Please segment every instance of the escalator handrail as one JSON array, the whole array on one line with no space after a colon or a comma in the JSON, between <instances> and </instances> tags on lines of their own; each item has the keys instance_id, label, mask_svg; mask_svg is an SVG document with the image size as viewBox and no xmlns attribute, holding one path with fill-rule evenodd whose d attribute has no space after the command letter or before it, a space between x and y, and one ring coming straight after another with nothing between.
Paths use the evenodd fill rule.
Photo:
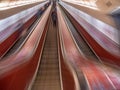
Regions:
<instances>
[{"instance_id":1,"label":"escalator handrail","mask_svg":"<svg viewBox=\"0 0 120 90\"><path fill-rule=\"evenodd\" d=\"M63 46L64 44L63 44L63 40L61 35L62 35L60 31L61 29L60 27L66 27L66 25L63 26L61 26L61 24L60 23L62 23L62 22L60 22L60 20L62 18L63 21L64 21L63 17L60 11L60 8L57 7L57 14L59 18L58 18L58 26L59 26L59 30L58 33L59 33L60 47L61 49L63 60L67 66L70 72L70 71L74 80L75 90L80 90L79 81L78 82L77 75L72 65L67 59L68 59L67 56L65 55L65 49L64 46ZM62 17L60 18L60 17ZM63 88L64 88L64 87Z\"/></svg>"}]
</instances>

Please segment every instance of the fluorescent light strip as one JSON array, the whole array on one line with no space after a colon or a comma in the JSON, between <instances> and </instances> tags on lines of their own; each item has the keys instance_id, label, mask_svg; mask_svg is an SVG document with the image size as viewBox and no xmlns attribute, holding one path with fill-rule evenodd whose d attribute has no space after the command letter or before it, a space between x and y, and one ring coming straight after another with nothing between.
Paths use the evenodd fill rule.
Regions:
<instances>
[{"instance_id":1,"label":"fluorescent light strip","mask_svg":"<svg viewBox=\"0 0 120 90\"><path fill-rule=\"evenodd\" d=\"M24 1L18 3L17 1L16 3L14 2L13 1L14 5L11 5L9 4L5 6L4 5L8 3L0 3L0 11L9 9L21 6L34 3L42 1L43 0L38 0L40 1L28 1L30 2L26 1L28 2ZM11 2L11 4L12 4L12 3ZM3 5L2 6L2 4L3 4ZM4 7L3 8L3 6L4 6Z\"/></svg>"}]
</instances>

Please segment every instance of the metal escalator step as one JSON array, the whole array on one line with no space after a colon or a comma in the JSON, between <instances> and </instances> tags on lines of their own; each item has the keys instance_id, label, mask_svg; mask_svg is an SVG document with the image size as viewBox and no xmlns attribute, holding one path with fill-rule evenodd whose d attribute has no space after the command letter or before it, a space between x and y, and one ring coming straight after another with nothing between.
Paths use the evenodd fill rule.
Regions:
<instances>
[{"instance_id":1,"label":"metal escalator step","mask_svg":"<svg viewBox=\"0 0 120 90\"><path fill-rule=\"evenodd\" d=\"M61 90L60 80L59 71L59 63L57 49L57 38L56 40L57 35L55 34L57 34L56 30L53 30L53 25L50 25L49 28L46 38L45 44L44 46L43 53L41 59L39 68L36 79L32 88L32 90ZM55 27L54 29L56 29Z\"/></svg>"}]
</instances>

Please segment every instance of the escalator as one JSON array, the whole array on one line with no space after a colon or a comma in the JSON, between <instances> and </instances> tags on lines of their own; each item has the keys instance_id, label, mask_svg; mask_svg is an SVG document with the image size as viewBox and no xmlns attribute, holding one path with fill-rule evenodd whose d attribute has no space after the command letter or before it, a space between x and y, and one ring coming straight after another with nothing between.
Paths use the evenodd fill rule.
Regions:
<instances>
[{"instance_id":1,"label":"escalator","mask_svg":"<svg viewBox=\"0 0 120 90\"><path fill-rule=\"evenodd\" d=\"M4 58L8 57L14 53L20 50L21 48L29 37L31 35L35 28L37 26L41 19L41 17L43 13L42 14L38 16L36 20L32 23L28 29L23 31L20 37L15 43L7 52L3 57Z\"/></svg>"},{"instance_id":2,"label":"escalator","mask_svg":"<svg viewBox=\"0 0 120 90\"><path fill-rule=\"evenodd\" d=\"M105 76L105 78L107 77L106 81L107 79L108 80L107 83L108 81L113 84L113 86L117 89L119 89L119 86L116 85L119 85L120 81L119 83L119 74L120 76L119 70L120 72L119 68L115 67L111 65L104 64L95 53L94 50L92 50L85 40L84 37L81 36L81 34L79 34L76 28L75 28L73 23L72 23L70 18L72 17L66 12L66 11L63 7L61 10L63 9L62 13L64 16L64 18L69 28L69 32L70 30L72 37L73 35L74 40L80 51L88 60L85 61L88 62L88 63L92 61L93 64L94 62L93 66L94 65L100 68L104 73L102 74L102 73L101 71L101 75L103 75L105 74L104 78ZM86 82L88 83L88 79L80 80L84 77L82 76L81 78L79 71L77 72L78 76L80 82L81 90L88 90L88 88L84 87L87 85ZM96 78L101 78L100 75L96 75ZM104 83L105 81L101 82L104 84L102 85L106 85ZM97 74L95 73L90 73L93 74ZM86 66L90 68L92 67ZM107 90L109 87L111 86L107 87ZM76 68L75 68L76 70L78 69ZM87 74L89 71L88 69L88 71ZM86 67L85 65L84 67ZM93 69L92 71L94 71ZM113 78L114 76L114 80ZM83 82L84 80L84 84ZM83 71L84 73L84 70Z\"/></svg>"},{"instance_id":3,"label":"escalator","mask_svg":"<svg viewBox=\"0 0 120 90\"><path fill-rule=\"evenodd\" d=\"M68 17L67 17L67 15L70 15L63 9L64 11L62 12L64 16L65 19L70 29L70 31L71 32L75 40L76 43L76 42L81 52L82 51L83 54L85 55L87 58L90 58L96 62L99 62L98 58L95 53L93 52L93 50L90 48L90 46L86 43L85 39L79 33L76 29ZM62 10L62 9L61 9ZM65 12L64 11L65 11Z\"/></svg>"},{"instance_id":4,"label":"escalator","mask_svg":"<svg viewBox=\"0 0 120 90\"><path fill-rule=\"evenodd\" d=\"M47 35L46 36L46 40L44 46L42 55L39 67L36 78L32 87L32 90L59 90L61 89L60 80L59 65L58 55L57 42L57 30L56 26L54 26L51 17L50 19L50 23L48 29Z\"/></svg>"}]
</instances>

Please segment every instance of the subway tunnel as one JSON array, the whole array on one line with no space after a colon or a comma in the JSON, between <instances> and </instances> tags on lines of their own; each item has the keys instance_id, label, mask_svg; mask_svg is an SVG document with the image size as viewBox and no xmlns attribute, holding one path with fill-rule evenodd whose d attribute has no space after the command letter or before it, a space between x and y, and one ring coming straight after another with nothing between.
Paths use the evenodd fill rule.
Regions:
<instances>
[{"instance_id":1,"label":"subway tunnel","mask_svg":"<svg viewBox=\"0 0 120 90\"><path fill-rule=\"evenodd\" d=\"M120 25L120 10L119 8L120 4L120 0L0 0L0 90L120 90Z\"/></svg>"}]
</instances>

